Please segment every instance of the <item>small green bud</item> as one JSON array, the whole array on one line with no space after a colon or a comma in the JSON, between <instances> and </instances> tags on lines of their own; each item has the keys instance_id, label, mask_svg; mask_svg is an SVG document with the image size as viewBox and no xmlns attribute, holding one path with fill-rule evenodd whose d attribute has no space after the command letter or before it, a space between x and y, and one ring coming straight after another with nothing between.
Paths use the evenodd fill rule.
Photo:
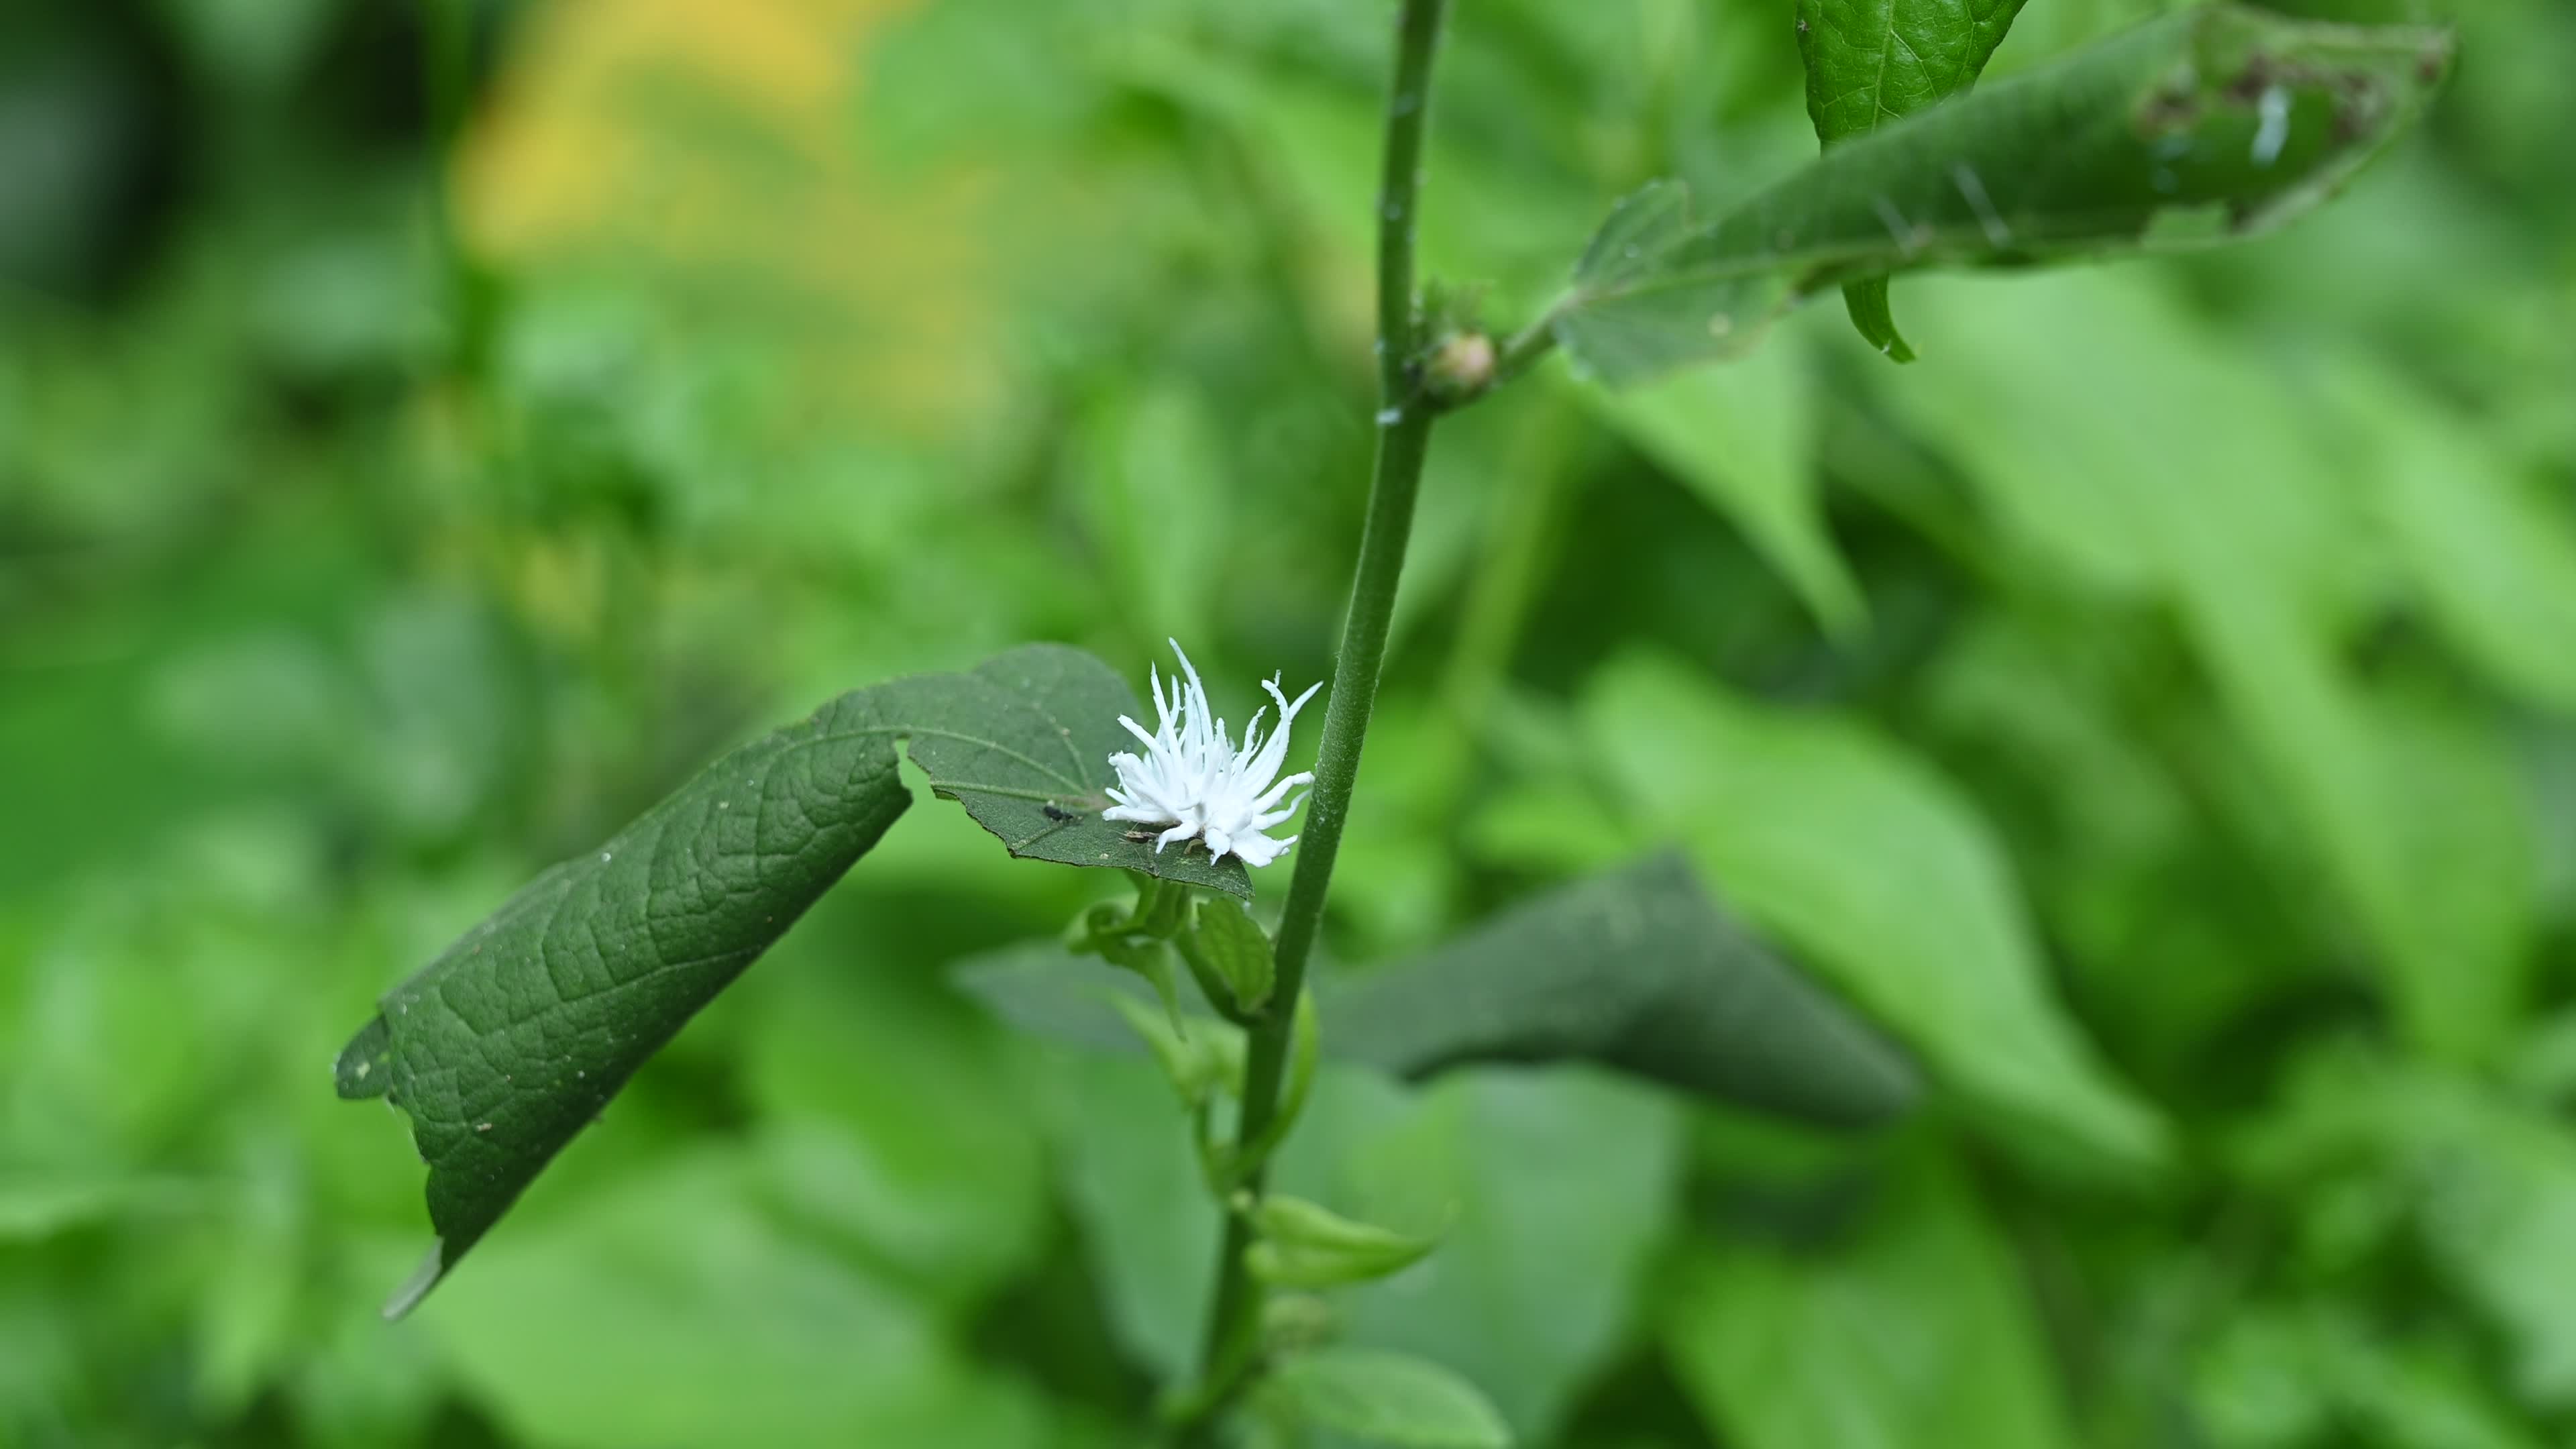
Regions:
<instances>
[{"instance_id":1,"label":"small green bud","mask_svg":"<svg viewBox=\"0 0 2576 1449\"><path fill-rule=\"evenodd\" d=\"M1196 1110L1218 1094L1239 1095L1246 1054L1240 1031L1201 1016L1184 1021L1177 1013L1165 1015L1132 996L1118 992L1110 1001L1155 1056L1185 1106Z\"/></svg>"},{"instance_id":2,"label":"small green bud","mask_svg":"<svg viewBox=\"0 0 2576 1449\"><path fill-rule=\"evenodd\" d=\"M1246 1265L1255 1276L1283 1288L1312 1289L1387 1277L1420 1260L1437 1246L1438 1236L1417 1237L1346 1218L1307 1200L1272 1193L1262 1198L1249 1214L1257 1239L1246 1253Z\"/></svg>"},{"instance_id":3,"label":"small green bud","mask_svg":"<svg viewBox=\"0 0 2576 1449\"><path fill-rule=\"evenodd\" d=\"M1424 361L1424 382L1431 396L1445 404L1454 404L1478 396L1494 384L1499 358L1493 339L1478 331L1452 333L1437 342Z\"/></svg>"},{"instance_id":4,"label":"small green bud","mask_svg":"<svg viewBox=\"0 0 2576 1449\"><path fill-rule=\"evenodd\" d=\"M1268 1296L1262 1307L1262 1330L1264 1344L1272 1354L1295 1353L1318 1347L1330 1340L1336 1327L1336 1316L1330 1302L1320 1297L1299 1292Z\"/></svg>"},{"instance_id":5,"label":"small green bud","mask_svg":"<svg viewBox=\"0 0 2576 1449\"><path fill-rule=\"evenodd\" d=\"M1258 1012L1271 998L1276 974L1272 943L1239 902L1226 898L1203 899L1176 943L1203 981L1210 976L1223 985L1237 1011L1247 1014Z\"/></svg>"}]
</instances>

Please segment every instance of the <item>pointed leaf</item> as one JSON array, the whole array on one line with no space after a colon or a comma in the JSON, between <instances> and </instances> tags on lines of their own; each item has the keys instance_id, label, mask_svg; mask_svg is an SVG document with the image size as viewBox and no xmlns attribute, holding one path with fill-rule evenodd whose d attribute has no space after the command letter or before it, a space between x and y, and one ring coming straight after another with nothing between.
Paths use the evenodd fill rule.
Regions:
<instances>
[{"instance_id":1,"label":"pointed leaf","mask_svg":"<svg viewBox=\"0 0 2576 1449\"><path fill-rule=\"evenodd\" d=\"M1339 1347L1297 1356L1281 1364L1261 1390L1268 1405L1295 1420L1348 1435L1366 1443L1420 1449L1508 1449L1512 1436L1491 1403L1473 1385L1438 1365L1403 1354Z\"/></svg>"},{"instance_id":2,"label":"pointed leaf","mask_svg":"<svg viewBox=\"0 0 2576 1449\"><path fill-rule=\"evenodd\" d=\"M1857 1126L1903 1112L1915 1099L1916 1079L1903 1057L1845 1007L1773 956L1707 900L1686 860L1667 851L1611 875L1537 897L1426 956L1371 974L1323 999L1326 1050L1416 1078L1468 1063L1589 1059L1682 1089L1818 1121Z\"/></svg>"},{"instance_id":3,"label":"pointed leaf","mask_svg":"<svg viewBox=\"0 0 2576 1449\"><path fill-rule=\"evenodd\" d=\"M1799 47L1807 78L1808 108L1821 142L1828 147L1930 106L1972 85L2015 19L2023 0L1983 0L1975 5L1950 0L1798 0L1797 21ZM1885 276L1846 283L1844 293L1853 322L1866 339L1896 361L1912 361L1913 353L1895 327Z\"/></svg>"},{"instance_id":4,"label":"pointed leaf","mask_svg":"<svg viewBox=\"0 0 2576 1449\"><path fill-rule=\"evenodd\" d=\"M2151 248L2208 245L2275 226L2321 200L2412 119L2448 62L2449 39L2442 30L2311 23L2220 4L2167 16L2085 48L2051 65L1942 104L1830 150L1807 168L1710 223L1695 219L1685 186L1660 181L1622 203L1586 250L1552 325L1576 364L1617 385L1743 350L1777 312L1826 285L1918 268L2017 266Z\"/></svg>"},{"instance_id":5,"label":"pointed leaf","mask_svg":"<svg viewBox=\"0 0 2576 1449\"><path fill-rule=\"evenodd\" d=\"M1897 328L1892 314L1889 277L1877 276L1843 284L1843 291L1848 313L1857 331L1870 343L1896 363L1914 362L1916 354Z\"/></svg>"},{"instance_id":6,"label":"pointed leaf","mask_svg":"<svg viewBox=\"0 0 2576 1449\"><path fill-rule=\"evenodd\" d=\"M490 1228L532 1179L655 1051L765 950L876 841L911 802L896 768L895 743L1016 855L1145 871L1246 894L1242 869L1173 851L1160 857L1086 810L1112 777L1106 760L1117 717L1139 705L1105 664L1062 646L1032 646L1003 655L972 674L919 676L841 696L810 717L722 757L600 848L549 869L425 968L393 989L340 1055L334 1073L342 1097L386 1096L411 1118L438 1246L388 1311L407 1310Z\"/></svg>"}]
</instances>

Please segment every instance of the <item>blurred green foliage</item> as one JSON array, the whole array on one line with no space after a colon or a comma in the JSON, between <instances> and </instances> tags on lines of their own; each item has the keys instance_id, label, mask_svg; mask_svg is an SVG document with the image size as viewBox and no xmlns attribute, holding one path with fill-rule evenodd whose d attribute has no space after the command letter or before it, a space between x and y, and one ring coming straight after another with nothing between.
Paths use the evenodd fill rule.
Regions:
<instances>
[{"instance_id":1,"label":"blurred green foliage","mask_svg":"<svg viewBox=\"0 0 2576 1449\"><path fill-rule=\"evenodd\" d=\"M376 996L548 861L593 844L723 746L852 685L1062 638L1135 670L1174 633L1216 680L1325 674L1370 446L1366 246L1387 8L1377 0L622 0L619 4L126 1L12 9L0 29L0 1443L35 1445L1122 1445L1196 1340L1216 1228L1152 1068L1013 1038L943 984L944 962L1058 926L1106 883L1011 860L959 813L922 810L639 1078L434 1301L398 1325L374 1312L425 1242L418 1173L397 1122L332 1097L330 1057ZM1289 1191L1445 1243L1424 1265L1336 1301L1346 1343L1426 1354L1483 1386L1527 1442L1616 1446L2543 1446L2576 1424L2576 427L2576 12L2553 0L2490 0L2460 9L2461 60L2428 125L2318 217L2233 253L2048 277L1898 282L1914 367L1880 360L1828 302L1745 361L1613 401L1548 368L1442 430L1330 927L1347 969L1436 942L1546 884L1679 841L1716 893L1913 1049L1934 1104L1906 1129L1858 1141L1805 1134L1587 1073L1477 1069L1419 1091L1330 1071L1282 1166ZM1669 173L1721 205L1812 154L1790 6L1722 0L1460 0L1440 79L1424 256L1507 326L1533 313L1612 198ZM2157 8L2143 0L2033 0L1993 62L2005 74Z\"/></svg>"}]
</instances>

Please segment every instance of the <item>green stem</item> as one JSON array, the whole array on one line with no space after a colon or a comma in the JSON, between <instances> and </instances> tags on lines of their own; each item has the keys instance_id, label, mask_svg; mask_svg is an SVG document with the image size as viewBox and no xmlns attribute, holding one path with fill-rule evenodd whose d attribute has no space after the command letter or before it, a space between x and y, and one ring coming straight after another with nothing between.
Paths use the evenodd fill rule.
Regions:
<instances>
[{"instance_id":1,"label":"green stem","mask_svg":"<svg viewBox=\"0 0 2576 1449\"><path fill-rule=\"evenodd\" d=\"M1281 1093L1309 956L1318 934L1380 675L1435 409L1418 391L1420 333L1415 265L1415 231L1430 69L1446 11L1446 0L1403 0L1388 104L1378 213L1378 445L1358 564L1326 710L1314 783L1275 947L1276 979L1271 1010L1251 1028L1237 1141L1241 1149L1264 1143L1281 1115ZM1193 1426L1202 1429L1225 1404L1257 1351L1263 1294L1243 1262L1251 1232L1244 1216L1229 1209L1204 1349L1202 1387ZM1257 1197L1265 1172L1256 1167L1244 1184Z\"/></svg>"},{"instance_id":2,"label":"green stem","mask_svg":"<svg viewBox=\"0 0 2576 1449\"><path fill-rule=\"evenodd\" d=\"M1486 391L1514 378L1552 350L1556 344L1554 327L1560 304L1541 315L1538 319L1506 341L1498 351L1492 384Z\"/></svg>"}]
</instances>

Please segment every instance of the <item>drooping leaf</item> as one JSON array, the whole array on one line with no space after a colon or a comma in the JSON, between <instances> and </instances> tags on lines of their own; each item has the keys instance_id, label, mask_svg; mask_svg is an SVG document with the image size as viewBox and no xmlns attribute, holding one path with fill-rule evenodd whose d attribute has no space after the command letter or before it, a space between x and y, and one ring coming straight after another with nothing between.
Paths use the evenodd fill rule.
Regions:
<instances>
[{"instance_id":1,"label":"drooping leaf","mask_svg":"<svg viewBox=\"0 0 2576 1449\"><path fill-rule=\"evenodd\" d=\"M407 1113L429 1174L427 1198L439 1244L389 1311L414 1304L504 1212L520 1191L656 1050L766 949L875 842L910 803L894 754L900 739L939 794L956 799L1017 856L1145 871L1239 894L1249 893L1241 868L1182 852L1156 853L1099 816L1117 718L1140 708L1125 684L1101 662L1072 649L1041 645L1009 652L969 674L916 676L842 696L808 718L722 757L596 851L551 868L429 965L390 991L335 1064L342 1097L386 1096Z\"/></svg>"},{"instance_id":2,"label":"drooping leaf","mask_svg":"<svg viewBox=\"0 0 2576 1449\"><path fill-rule=\"evenodd\" d=\"M1582 704L1591 748L1641 832L1683 840L1693 863L1751 922L1790 945L1922 1054L1932 1075L1990 1114L2133 1170L2159 1161L2167 1147L2164 1123L2103 1067L2076 1023L2050 995L2032 930L2001 845L1959 792L1917 760L1853 722L1765 709L1733 698L1696 671L1641 656L1607 666Z\"/></svg>"},{"instance_id":3,"label":"drooping leaf","mask_svg":"<svg viewBox=\"0 0 2576 1449\"><path fill-rule=\"evenodd\" d=\"M1607 876L1538 897L1426 956L1369 974L1323 999L1325 1050L1416 1078L1472 1062L1590 1060L1689 1091L1823 1122L1857 1125L1879 1121L1903 1111L1916 1097L1916 1079L1903 1057L1844 1007L1764 949L1709 901L1683 857L1666 851Z\"/></svg>"},{"instance_id":4,"label":"drooping leaf","mask_svg":"<svg viewBox=\"0 0 2576 1449\"><path fill-rule=\"evenodd\" d=\"M1806 73L1808 110L1821 142L1829 147L1932 105L1972 85L2020 12L2022 0L1801 0L1796 9L1799 47ZM1913 354L1893 322L1885 276L1846 282L1843 292L1854 324L1866 339L1896 361L1911 361Z\"/></svg>"},{"instance_id":5,"label":"drooping leaf","mask_svg":"<svg viewBox=\"0 0 2576 1449\"><path fill-rule=\"evenodd\" d=\"M2217 4L2164 17L1830 149L1813 164L1709 223L1695 218L1686 186L1659 181L1623 202L1592 240L1552 318L1555 335L1577 364L1616 386L1743 349L1785 307L1827 285L1920 268L2019 266L2133 250L2210 244L2273 227L2319 201L2409 122L2447 65L2449 37L2438 29L2328 25Z\"/></svg>"},{"instance_id":6,"label":"drooping leaf","mask_svg":"<svg viewBox=\"0 0 2576 1449\"><path fill-rule=\"evenodd\" d=\"M1513 1438L1494 1407L1472 1384L1436 1364L1408 1355L1354 1348L1329 1348L1289 1358L1265 1382L1261 1391L1268 1406L1294 1420L1348 1435L1364 1443L1414 1449L1507 1449Z\"/></svg>"}]
</instances>

